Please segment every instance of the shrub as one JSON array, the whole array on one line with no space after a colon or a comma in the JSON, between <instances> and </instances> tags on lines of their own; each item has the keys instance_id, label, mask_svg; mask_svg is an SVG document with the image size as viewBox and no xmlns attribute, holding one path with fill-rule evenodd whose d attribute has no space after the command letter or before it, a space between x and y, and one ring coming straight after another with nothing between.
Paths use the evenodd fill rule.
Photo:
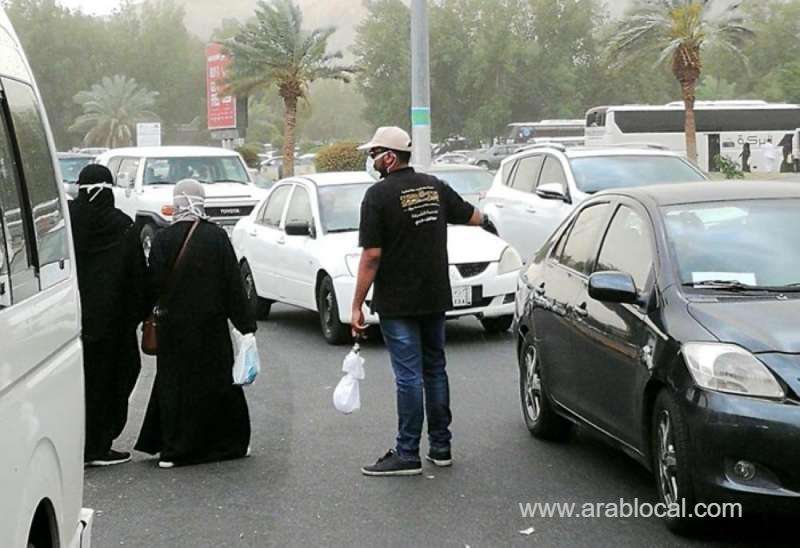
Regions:
<instances>
[{"instance_id":1,"label":"shrub","mask_svg":"<svg viewBox=\"0 0 800 548\"><path fill-rule=\"evenodd\" d=\"M362 171L365 167L365 154L357 149L358 144L353 142L337 142L322 148L317 154L314 161L317 172L352 171Z\"/></svg>"},{"instance_id":2,"label":"shrub","mask_svg":"<svg viewBox=\"0 0 800 548\"><path fill-rule=\"evenodd\" d=\"M259 152L259 146L246 144L236 148L236 152L237 152L241 155L248 167L253 168L258 168L260 163Z\"/></svg>"},{"instance_id":3,"label":"shrub","mask_svg":"<svg viewBox=\"0 0 800 548\"><path fill-rule=\"evenodd\" d=\"M740 168L737 163L722 155L716 155L715 160L718 170L723 173L726 179L744 179L744 173Z\"/></svg>"}]
</instances>

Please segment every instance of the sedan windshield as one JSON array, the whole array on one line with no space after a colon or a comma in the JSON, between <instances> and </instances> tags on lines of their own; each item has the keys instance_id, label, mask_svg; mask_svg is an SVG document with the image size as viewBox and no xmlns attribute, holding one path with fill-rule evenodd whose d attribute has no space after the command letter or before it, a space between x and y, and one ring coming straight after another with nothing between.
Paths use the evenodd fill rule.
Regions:
<instances>
[{"instance_id":1,"label":"sedan windshield","mask_svg":"<svg viewBox=\"0 0 800 548\"><path fill-rule=\"evenodd\" d=\"M360 222L360 211L363 198L372 183L324 186L319 189L319 204L321 221L324 231L328 233L358 231Z\"/></svg>"},{"instance_id":2,"label":"sedan windshield","mask_svg":"<svg viewBox=\"0 0 800 548\"><path fill-rule=\"evenodd\" d=\"M609 189L643 186L653 184L661 184L702 181L706 179L702 174L681 158L672 156L615 155L572 158L570 162L578 189L584 193L591 194Z\"/></svg>"},{"instance_id":3,"label":"sedan windshield","mask_svg":"<svg viewBox=\"0 0 800 548\"><path fill-rule=\"evenodd\" d=\"M64 158L59 159L59 163L64 183L73 183L77 182L81 170L92 162L92 157Z\"/></svg>"},{"instance_id":4,"label":"sedan windshield","mask_svg":"<svg viewBox=\"0 0 800 548\"><path fill-rule=\"evenodd\" d=\"M237 156L229 156L227 157L196 157L174 158L154 158L148 159L145 168L143 183L147 185L158 184L175 184L182 179L191 178L207 184L226 182L241 183L248 184L249 180L245 167Z\"/></svg>"},{"instance_id":5,"label":"sedan windshield","mask_svg":"<svg viewBox=\"0 0 800 548\"><path fill-rule=\"evenodd\" d=\"M431 174L446 182L459 194L476 194L488 190L492 184L493 176L488 171L480 170L454 170L450 171L444 170L437 170Z\"/></svg>"},{"instance_id":6,"label":"sedan windshield","mask_svg":"<svg viewBox=\"0 0 800 548\"><path fill-rule=\"evenodd\" d=\"M800 203L798 199L782 200L752 200L694 204L668 207L663 209L668 238L676 260L682 285L716 290L743 290L749 287L780 288L790 289L800 283L800 249L796 241L800 228L800 217L797 213Z\"/></svg>"}]
</instances>

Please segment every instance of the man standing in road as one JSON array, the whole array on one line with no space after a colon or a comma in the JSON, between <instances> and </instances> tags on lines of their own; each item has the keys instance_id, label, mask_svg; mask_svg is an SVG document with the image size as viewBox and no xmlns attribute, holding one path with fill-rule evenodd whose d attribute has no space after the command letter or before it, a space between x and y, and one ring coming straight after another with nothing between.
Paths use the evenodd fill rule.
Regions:
<instances>
[{"instance_id":1,"label":"man standing in road","mask_svg":"<svg viewBox=\"0 0 800 548\"><path fill-rule=\"evenodd\" d=\"M372 307L379 314L382 333L391 358L397 389L398 431L395 447L373 465L362 467L362 473L369 476L403 476L420 474L422 470L419 449L424 417L427 410L429 442L428 460L439 466L451 466L451 416L445 354L445 312L452 307L447 248L447 224L479 225L490 231L494 228L490 221L443 182L434 177L416 172L410 167L411 139L405 131L396 127L382 127L377 130L372 140L359 148L368 151L367 170L379 173L381 180L367 191L361 207L360 245L363 249L352 308L352 335L357 336L365 330L363 306L370 287L375 283Z\"/></svg>"}]
</instances>

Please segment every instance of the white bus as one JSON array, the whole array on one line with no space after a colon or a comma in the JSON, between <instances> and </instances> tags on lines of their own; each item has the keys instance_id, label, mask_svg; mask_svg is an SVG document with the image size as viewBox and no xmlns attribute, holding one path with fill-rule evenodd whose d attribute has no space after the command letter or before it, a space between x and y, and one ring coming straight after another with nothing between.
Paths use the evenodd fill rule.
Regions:
<instances>
[{"instance_id":1,"label":"white bus","mask_svg":"<svg viewBox=\"0 0 800 548\"><path fill-rule=\"evenodd\" d=\"M779 104L762 101L698 101L695 106L697 134L698 166L707 171L719 171L715 157L721 155L747 170L757 172L778 172L791 144L791 135L800 125L800 106L792 104ZM604 146L628 143L657 144L681 154L686 155L684 128L684 102L673 102L663 106L647 105L606 106L589 109L586 118L586 144L590 146Z\"/></svg>"},{"instance_id":2,"label":"white bus","mask_svg":"<svg viewBox=\"0 0 800 548\"><path fill-rule=\"evenodd\" d=\"M579 137L584 137L585 121L582 119L562 119L560 120L543 120L539 122L521 123L512 123L507 126L507 141L509 144L514 143L522 144L532 142L533 139Z\"/></svg>"},{"instance_id":3,"label":"white bus","mask_svg":"<svg viewBox=\"0 0 800 548\"><path fill-rule=\"evenodd\" d=\"M82 507L83 485L84 393L79 294L67 206L54 146L45 113L30 68L5 12L0 7L0 548L89 548L94 512Z\"/></svg>"}]
</instances>

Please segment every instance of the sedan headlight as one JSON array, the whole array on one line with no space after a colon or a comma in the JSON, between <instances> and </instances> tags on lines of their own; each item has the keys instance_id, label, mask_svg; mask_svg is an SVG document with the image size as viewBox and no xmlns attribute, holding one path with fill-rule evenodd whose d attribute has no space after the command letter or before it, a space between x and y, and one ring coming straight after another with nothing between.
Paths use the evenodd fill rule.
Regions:
<instances>
[{"instance_id":1,"label":"sedan headlight","mask_svg":"<svg viewBox=\"0 0 800 548\"><path fill-rule=\"evenodd\" d=\"M498 274L501 275L519 270L523 265L520 256L511 246L505 248L501 256L498 268Z\"/></svg>"},{"instance_id":2,"label":"sedan headlight","mask_svg":"<svg viewBox=\"0 0 800 548\"><path fill-rule=\"evenodd\" d=\"M737 345L714 343L688 343L683 346L683 351L690 372L695 381L700 387L717 391L758 397L775 398L783 398L785 394L783 389L768 368L751 353Z\"/></svg>"},{"instance_id":3,"label":"sedan headlight","mask_svg":"<svg viewBox=\"0 0 800 548\"><path fill-rule=\"evenodd\" d=\"M361 255L361 253L350 253L345 256L345 260L348 272L352 277L356 277L358 273L359 266Z\"/></svg>"}]
</instances>

